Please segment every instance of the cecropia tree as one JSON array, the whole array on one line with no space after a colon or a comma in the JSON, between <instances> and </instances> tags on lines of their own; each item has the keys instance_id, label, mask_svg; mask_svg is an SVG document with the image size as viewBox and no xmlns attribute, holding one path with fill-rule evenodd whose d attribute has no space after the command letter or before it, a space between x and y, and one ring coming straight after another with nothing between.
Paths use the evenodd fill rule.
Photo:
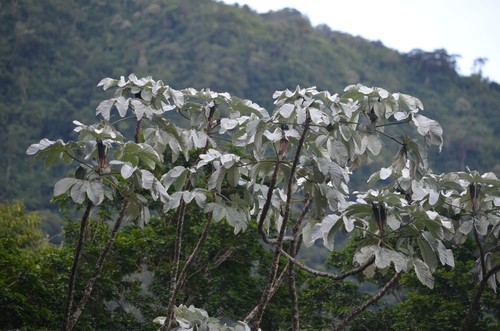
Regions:
<instances>
[{"instance_id":1,"label":"cecropia tree","mask_svg":"<svg viewBox=\"0 0 500 331\"><path fill-rule=\"evenodd\" d=\"M72 330L91 295L93 286L122 223L127 222L140 226L148 221L151 214L176 220L175 252L165 252L173 257L167 308L157 320L162 330L205 329L238 330L257 329L270 299L280 286L288 286L292 304L290 324L294 330L300 330L300 314L295 273L297 268L336 281L361 272L367 277L380 273L392 275L388 283L336 326L340 329L372 303L382 297L403 272L415 272L421 282L433 288L433 271L441 265L454 267L453 246L462 244L465 236L473 235L478 245L479 297L487 284L495 290L499 272L498 252L491 248L498 246L500 193L498 180L491 172L482 176L474 172L433 175L427 168L426 151L431 145L442 146L442 129L437 122L421 114L424 105L417 98L401 93L391 93L381 88L351 85L338 95L312 87L274 92L274 108L271 112L248 100L239 99L229 94L191 88L176 90L149 77L139 79L133 74L127 78L103 79L98 85L105 90L114 89L114 96L98 104L96 115L100 116L100 122L88 125L74 120L78 140L67 142L44 139L28 148L27 153L45 161L48 167L60 161L77 165L76 171L55 183L54 196L63 196L84 207L85 212L81 220L81 239L75 250L74 264L69 277L66 318L62 323L64 330ZM226 221L236 233L246 230L250 222L256 222L261 240L274 249L274 257L261 298L253 310L232 326L225 326L201 309L185 306L176 299L185 282L187 272L203 246L212 222ZM74 284L78 268L86 223L91 215L104 206L117 209L111 233L79 302L74 302ZM352 269L341 273L331 273L312 269L296 258L299 250L321 240L328 249L335 250L335 238L340 232L345 236L362 234L352 264ZM398 149L394 159L370 177L371 190L351 194L350 179L356 169L378 157L384 147L383 143L396 145ZM186 252L183 245L187 206L195 206L207 214L203 231L192 251ZM134 121L135 130L118 130L121 121ZM477 309L477 302L471 302L471 310Z\"/></svg>"}]
</instances>

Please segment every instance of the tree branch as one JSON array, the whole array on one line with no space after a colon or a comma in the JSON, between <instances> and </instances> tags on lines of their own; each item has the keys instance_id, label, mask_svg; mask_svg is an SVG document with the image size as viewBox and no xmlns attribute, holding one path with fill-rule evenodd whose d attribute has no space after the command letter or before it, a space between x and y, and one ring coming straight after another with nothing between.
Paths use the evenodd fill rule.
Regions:
<instances>
[{"instance_id":1,"label":"tree branch","mask_svg":"<svg viewBox=\"0 0 500 331\"><path fill-rule=\"evenodd\" d=\"M358 267L352 269L339 274L335 274L314 269L307 266L302 263L283 250L280 250L280 253L285 257L292 263L298 267L316 276L328 278L334 280L340 280L344 279L349 276L356 274L363 271L372 264L374 263L375 259L374 255L363 264Z\"/></svg>"},{"instance_id":2,"label":"tree branch","mask_svg":"<svg viewBox=\"0 0 500 331\"><path fill-rule=\"evenodd\" d=\"M207 217L208 218L205 225L204 229L195 247L190 255L186 261L183 268L180 273L178 279L179 284L178 289L176 293L177 294L179 290L183 287L186 277L188 269L189 269L197 257L207 239L208 235L212 223L213 217L211 212Z\"/></svg>"},{"instance_id":3,"label":"tree branch","mask_svg":"<svg viewBox=\"0 0 500 331\"><path fill-rule=\"evenodd\" d=\"M473 228L473 232L475 241L478 246L479 251L480 255L480 262L482 275L484 275L486 274L485 255L483 247L480 241L479 234L478 234L476 229L475 224L476 221L474 220Z\"/></svg>"},{"instance_id":4,"label":"tree branch","mask_svg":"<svg viewBox=\"0 0 500 331\"><path fill-rule=\"evenodd\" d=\"M263 225L271 204L272 199L272 195L275 187L278 173L280 164L280 159L278 158L275 163L274 171L271 177L265 202L263 207L261 213L258 223L258 231L262 238L264 242L269 243L267 240L268 239L263 228Z\"/></svg>"},{"instance_id":5,"label":"tree branch","mask_svg":"<svg viewBox=\"0 0 500 331\"><path fill-rule=\"evenodd\" d=\"M369 306L377 301L384 296L391 286L397 282L400 278L401 272L398 272L375 294L365 302L350 312L348 316L347 316L333 329L334 331L338 330L342 330L350 321L365 310Z\"/></svg>"},{"instance_id":6,"label":"tree branch","mask_svg":"<svg viewBox=\"0 0 500 331\"><path fill-rule=\"evenodd\" d=\"M469 325L473 316L475 316L478 310L481 297L487 285L488 279L500 271L500 264L497 264L491 269L486 273L483 273L483 277L481 281L478 286L474 296L463 320L460 330L465 331L469 330Z\"/></svg>"},{"instance_id":7,"label":"tree branch","mask_svg":"<svg viewBox=\"0 0 500 331\"><path fill-rule=\"evenodd\" d=\"M288 272L289 263L288 263L277 278L275 279L274 283L270 288L270 296L272 297L278 289ZM253 320L258 313L260 306L256 305L250 313L245 317L244 322L248 324L249 322ZM258 326L254 326L251 330L259 330Z\"/></svg>"}]
</instances>

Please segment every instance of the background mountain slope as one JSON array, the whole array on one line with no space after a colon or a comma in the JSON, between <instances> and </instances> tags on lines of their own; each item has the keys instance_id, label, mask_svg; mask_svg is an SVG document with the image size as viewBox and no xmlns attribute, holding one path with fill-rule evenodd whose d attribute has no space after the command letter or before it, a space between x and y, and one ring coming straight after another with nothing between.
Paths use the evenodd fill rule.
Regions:
<instances>
[{"instance_id":1,"label":"background mountain slope","mask_svg":"<svg viewBox=\"0 0 500 331\"><path fill-rule=\"evenodd\" d=\"M455 70L455 58L442 49L430 53L416 50L404 55L387 48L383 44L332 31L326 26L312 27L309 21L298 12L290 9L259 15L247 7L229 6L209 0L131 1L71 0L22 1L6 0L0 4L0 121L0 201L23 198L29 209L47 209L54 182L64 169L45 170L41 164L35 164L25 155L26 147L44 137L51 139L71 137L72 120L93 121L96 104L106 95L95 85L103 78L125 76L133 72L139 76L150 75L178 89L190 86L228 92L237 96L250 99L272 110L272 93L276 90L313 85L339 93L346 85L356 83L383 87L394 92L399 91L419 97L426 108L427 116L440 121L445 131L445 148L440 155L433 153L431 167L437 172L460 170L466 166L483 171L499 171L500 147L494 134L500 132L500 85L488 82L479 75L460 77Z\"/></svg>"}]
</instances>

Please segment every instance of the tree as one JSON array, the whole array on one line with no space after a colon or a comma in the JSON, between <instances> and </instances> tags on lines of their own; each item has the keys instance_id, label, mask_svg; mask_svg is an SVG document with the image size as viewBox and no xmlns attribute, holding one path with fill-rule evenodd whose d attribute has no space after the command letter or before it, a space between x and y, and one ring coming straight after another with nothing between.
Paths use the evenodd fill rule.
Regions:
<instances>
[{"instance_id":1,"label":"tree","mask_svg":"<svg viewBox=\"0 0 500 331\"><path fill-rule=\"evenodd\" d=\"M311 87L274 92L275 110L271 113L253 102L209 90L175 90L161 81L131 76L118 79L104 78L98 85L115 91L113 97L99 103L96 113L102 120L89 126L74 120L79 140L66 142L44 139L28 148L27 153L41 159L49 166L62 161L79 165L73 174L59 180L54 186L54 195L65 197L84 209L68 284L65 318L61 325L64 330L73 330L88 301L123 222L135 222L140 228L148 223L152 214L174 227L175 233L165 254L170 254L171 263L165 315L157 319L165 330L212 324L224 329L220 321L210 318L203 309L183 306L180 295L185 287L188 273L199 258L214 223L224 220L233 227L235 234L246 231L253 223L261 240L273 249L273 255L264 288L253 309L233 329L251 328L258 330L271 298L286 284L289 292L292 329L300 330L300 307L298 297L298 269L334 282L362 273L367 277L386 275L379 289L337 323L336 328L341 329L370 305L377 301L397 282L402 274L414 271L420 282L429 288L434 286L433 273L440 265L454 267L453 246L462 244L466 236L473 235L479 249L480 283L463 324L475 310L486 285L496 289L496 273L500 268L496 251L500 226L498 221L499 181L494 175L469 172L434 175L427 170L426 149L433 145L442 146L442 129L437 122L420 114L424 106L417 98L401 93L391 93L381 88L351 85L341 94L334 94ZM298 251L322 239L326 248L335 249L335 238L339 234L359 236L350 269L337 273L314 270L297 259ZM75 286L91 214L103 209L114 216L108 238L97 258L79 301L75 302ZM353 171L376 158L383 148L383 139L399 147L393 162L372 175L368 182L374 186L381 180L383 185L357 194L357 201L350 201L349 180ZM202 228L197 238L186 239L186 231L193 223ZM124 120L136 121L133 133L118 129ZM206 218L194 219L189 217L193 209L205 214ZM402 126L417 129L411 136L398 129Z\"/></svg>"},{"instance_id":2,"label":"tree","mask_svg":"<svg viewBox=\"0 0 500 331\"><path fill-rule=\"evenodd\" d=\"M0 314L0 326L5 329L18 329L29 326L33 329L45 327L54 328L61 321L58 312L59 299L63 293L63 282L59 276L63 271L57 269L55 263L51 263L49 256L56 255L57 249L49 244L38 227L41 220L40 214L25 212L22 202L0 203L0 227L2 231L0 235L0 303L2 314Z\"/></svg>"}]
</instances>

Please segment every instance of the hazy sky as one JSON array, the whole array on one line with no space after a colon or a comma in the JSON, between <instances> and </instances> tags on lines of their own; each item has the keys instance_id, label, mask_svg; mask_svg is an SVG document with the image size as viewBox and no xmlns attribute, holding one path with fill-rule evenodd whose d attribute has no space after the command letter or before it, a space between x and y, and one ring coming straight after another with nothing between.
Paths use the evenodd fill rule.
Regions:
<instances>
[{"instance_id":1,"label":"hazy sky","mask_svg":"<svg viewBox=\"0 0 500 331\"><path fill-rule=\"evenodd\" d=\"M458 61L459 73L469 75L475 59L482 57L489 59L483 67L483 76L500 83L500 0L382 0L378 1L368 0L353 0L349 1L323 0L222 0L228 4L245 4L260 13L281 9L287 7L296 9L309 18L313 25L326 24L334 31L341 31L373 41L379 40L386 46L406 53L416 48L428 51L445 48L449 54L462 55Z\"/></svg>"}]
</instances>

